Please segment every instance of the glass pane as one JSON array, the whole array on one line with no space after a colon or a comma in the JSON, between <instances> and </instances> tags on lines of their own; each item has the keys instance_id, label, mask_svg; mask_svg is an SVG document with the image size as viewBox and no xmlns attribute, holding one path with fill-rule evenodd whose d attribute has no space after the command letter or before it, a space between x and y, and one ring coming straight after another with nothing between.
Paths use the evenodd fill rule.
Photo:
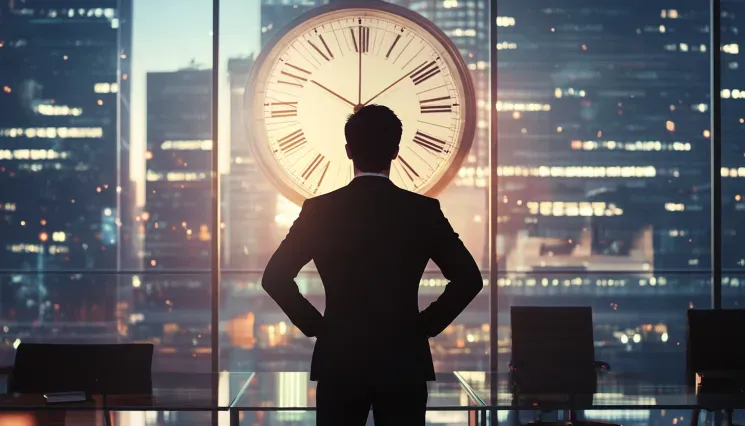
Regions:
<instances>
[{"instance_id":1,"label":"glass pane","mask_svg":"<svg viewBox=\"0 0 745 426\"><path fill-rule=\"evenodd\" d=\"M118 271L206 269L210 264L211 51L212 1L192 1L187 9L178 1L102 0L93 5L64 2L4 2L0 7L0 121L0 268L2 272L0 313L7 338L2 346L10 358L16 340L51 342L163 342L164 329L174 324L182 330L199 323L202 329L209 326L209 275L114 274ZM186 363L194 362L194 348L209 349L209 339L178 349ZM188 308L200 313L177 319L171 314ZM142 318L145 328L128 323L133 318ZM176 351L175 346L165 343L164 349Z\"/></svg>"},{"instance_id":2,"label":"glass pane","mask_svg":"<svg viewBox=\"0 0 745 426\"><path fill-rule=\"evenodd\" d=\"M510 358L509 307L516 305L591 305L594 309L596 357L613 363L616 370L652 373L673 379L683 379L685 314L689 307L710 307L708 281L710 272L709 131L709 5L707 1L603 3L575 1L547 7L544 1L500 1L496 22L499 75L498 121L499 235L497 246L500 268L500 352L504 363Z\"/></svg>"},{"instance_id":3,"label":"glass pane","mask_svg":"<svg viewBox=\"0 0 745 426\"><path fill-rule=\"evenodd\" d=\"M0 348L0 365L12 365L17 347L22 343L151 343L155 345L153 372L210 372L210 299L201 293L198 284L210 278L209 274L159 273L107 273L49 272L43 273L18 271L11 273L0 273L0 279L3 284L1 296L3 301L1 337L4 344ZM80 292L81 287L87 288L87 292Z\"/></svg>"},{"instance_id":4,"label":"glass pane","mask_svg":"<svg viewBox=\"0 0 745 426\"><path fill-rule=\"evenodd\" d=\"M722 247L722 265L723 270L722 289L723 298L722 306L726 308L745 308L745 292L741 287L742 278L740 274L745 268L745 251L742 246L743 225L742 216L745 209L743 178L745 178L744 157L740 138L745 128L745 117L740 104L745 101L745 91L740 87L742 80L742 73L739 62L739 26L745 23L745 5L739 2L728 0L722 0L721 5L721 97L722 131L721 135L722 151Z\"/></svg>"},{"instance_id":5,"label":"glass pane","mask_svg":"<svg viewBox=\"0 0 745 426\"><path fill-rule=\"evenodd\" d=\"M134 222L138 227L140 268L155 272L141 275L139 286L133 281L132 309L144 319L135 339L155 342L162 346L155 350L161 361L154 367L159 371L210 371L211 342L210 279L212 219L211 195L212 115L212 0L202 0L189 3L188 9L176 0L152 2L136 0L134 4L133 73L131 144L133 152L131 169L137 172L137 199ZM186 270L202 270L193 274L178 273ZM160 271L175 271L171 275Z\"/></svg>"},{"instance_id":6,"label":"glass pane","mask_svg":"<svg viewBox=\"0 0 745 426\"><path fill-rule=\"evenodd\" d=\"M297 425L314 425L317 389L317 383L309 380L308 372L256 373L240 398L234 402L233 406L248 411L241 411L240 417L242 424L280 425L290 423ZM475 410L479 405L478 401L470 397L460 382L457 381L453 373L438 374L437 381L428 384L428 396L426 419L426 424L479 424L468 422L469 418L476 418ZM352 386L348 391L352 393L364 391L363 389ZM372 424L372 412L367 424ZM397 391L392 387L391 392ZM255 410L258 406L262 410Z\"/></svg>"},{"instance_id":7,"label":"glass pane","mask_svg":"<svg viewBox=\"0 0 745 426\"><path fill-rule=\"evenodd\" d=\"M0 204L2 249L0 268L43 271L65 269L116 269L119 265L122 243L118 226L122 208L131 189L128 169L118 156L128 157L129 151L118 130L120 89L128 91L131 43L131 6L110 0L99 2L96 7L75 8L5 2L0 9L0 55L1 79L0 106L4 112L0 119L0 185L3 189Z\"/></svg>"},{"instance_id":8,"label":"glass pane","mask_svg":"<svg viewBox=\"0 0 745 426\"><path fill-rule=\"evenodd\" d=\"M221 91L221 131L229 158L224 158L222 208L225 227L222 258L222 327L221 366L229 369L266 371L303 370L308 368L314 341L303 336L262 290L260 284L263 269L301 210L298 203L307 195L297 187L289 184L275 158L267 158L260 144L276 135L252 115L257 92L250 73L265 69L270 52L275 52L273 39L289 28L291 20L304 14L305 18L292 24L299 28L327 2L258 0L247 7L241 3L223 2L221 13L221 64L226 64L225 90ZM464 60L465 72L473 82L475 96L468 99L474 103L467 125L474 134L469 151L461 150L462 164L454 169L452 179L440 179L443 190L436 193L448 218L486 274L488 217L487 204L489 117L488 57L489 51L488 1L428 2L399 0L393 2L417 13L418 18L434 24L433 33L443 32ZM301 43L302 54L290 75L286 89L273 94L283 109L268 111L267 123L274 119L277 128L287 124L286 133L298 131L292 127L296 114L304 115L302 101L297 107L290 98L303 89L295 85L312 84L297 78L327 66L345 63L358 43L343 29L330 30L336 23L318 31L326 37ZM488 290L484 290L452 327L431 341L437 371L451 371L457 366L486 367L488 346ZM362 55L372 66L364 73L362 95L345 86L347 80L357 82L357 62L349 63L355 78L332 78L327 83L342 94L347 89L357 97L373 96L373 88L377 83L381 89L394 80L384 71L399 55L406 60L417 52L402 53L410 36L403 36L399 42L383 20L372 25L369 50ZM315 106L321 113L317 121L332 129L328 139L336 144L331 151L342 151L344 119L354 110L340 101L328 110ZM312 262L301 273L297 280L303 293L322 311L324 301L324 289ZM424 308L442 292L444 281L435 265L426 270L420 289L420 308ZM433 130L448 122L448 113L423 113L415 103L413 115L427 117ZM414 175L402 168L391 172L395 183L412 190L413 184L404 180ZM320 194L333 187L330 181L323 181L322 163L314 172ZM374 100L403 114L391 99L384 95ZM336 186L346 184L348 177L346 169L336 174ZM319 89L318 95L335 102L335 98ZM407 90L417 87L412 81L403 81Z\"/></svg>"}]
</instances>

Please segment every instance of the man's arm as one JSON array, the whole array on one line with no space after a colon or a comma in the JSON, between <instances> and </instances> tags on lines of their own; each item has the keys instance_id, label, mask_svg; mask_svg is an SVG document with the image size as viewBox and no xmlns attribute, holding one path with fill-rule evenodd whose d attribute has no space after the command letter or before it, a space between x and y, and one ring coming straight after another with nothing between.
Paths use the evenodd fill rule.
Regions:
<instances>
[{"instance_id":1,"label":"man's arm","mask_svg":"<svg viewBox=\"0 0 745 426\"><path fill-rule=\"evenodd\" d=\"M301 294L294 280L301 269L305 265L312 259L312 229L313 205L310 200L306 200L298 218L292 226L288 234L271 258L265 269L262 280L262 286L269 295L287 315L292 323L300 329L308 337L317 336L322 325L323 318L319 311Z\"/></svg>"},{"instance_id":2,"label":"man's arm","mask_svg":"<svg viewBox=\"0 0 745 426\"><path fill-rule=\"evenodd\" d=\"M483 280L479 269L475 261L445 217L437 200L436 205L436 211L432 228L431 249L430 257L437 264L444 276L449 282L440 297L420 313L421 324L428 337L433 337L442 332L467 306L478 294L483 287Z\"/></svg>"}]
</instances>

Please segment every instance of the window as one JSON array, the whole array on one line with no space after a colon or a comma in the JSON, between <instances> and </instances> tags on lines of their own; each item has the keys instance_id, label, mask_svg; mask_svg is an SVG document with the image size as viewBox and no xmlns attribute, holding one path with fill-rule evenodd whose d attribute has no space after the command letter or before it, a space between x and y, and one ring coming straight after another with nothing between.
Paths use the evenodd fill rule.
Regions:
<instances>
[{"instance_id":1,"label":"window","mask_svg":"<svg viewBox=\"0 0 745 426\"><path fill-rule=\"evenodd\" d=\"M264 267L298 215L300 208L284 197L261 169L251 149L251 128L246 126L245 98L247 82L261 48L281 29L300 13L311 12L322 2L260 2L261 30L234 19L226 21L221 42L222 63L227 65L226 87L221 92L226 110L222 130L226 148L222 193L222 213L225 226L222 244L221 322L227 326L221 349L221 365L231 369L287 370L308 369L314 341L303 336L261 289L260 280ZM448 188L438 196L443 209L488 278L488 158L490 101L489 84L488 9L480 8L477 13L454 20L452 14L442 14L443 10L462 11L475 9L476 0L454 2L396 2L425 16L434 17L434 23L447 34L454 34L452 41L460 51L469 69L475 87L478 106L476 136L462 167ZM489 298L488 286L460 318L431 344L438 369L471 368L487 368L489 333ZM301 291L318 307L322 309L325 292L312 263L297 278ZM425 307L441 293L445 282L435 265L426 271L420 285L420 307ZM250 22L257 21L242 7L226 5L223 16L240 16Z\"/></svg>"},{"instance_id":2,"label":"window","mask_svg":"<svg viewBox=\"0 0 745 426\"><path fill-rule=\"evenodd\" d=\"M213 1L158 0L100 0L94 9L59 0L55 8L6 2L0 5L0 238L0 358L9 363L22 341L154 342L157 346L156 370L209 371L216 366L234 371L307 369L314 341L303 336L260 288L263 269L300 211L261 167L251 143L254 127L246 115L248 77L259 61L262 49L294 19L326 5L326 0L221 0L220 34L213 34ZM686 309L711 306L744 307L745 251L741 244L745 210L745 160L739 139L745 126L740 30L745 9L740 1L723 0L719 25L712 29L709 2L692 1L597 4L589 0L548 5L536 0L504 0L492 11L487 0L427 1L389 0L427 18L451 40L470 73L476 95L475 140L447 188L438 195L445 212L481 267L486 288L456 323L431 342L438 370L483 370L505 366L510 356L509 307L517 305L592 305L599 358L612 363L615 370L674 379L683 366ZM325 293L312 263L297 278L303 292L320 308ZM420 283L421 308L438 296L446 282L433 264ZM722 204L712 206L712 165L721 173ZM710 68L713 58L721 58L717 92L712 94ZM712 235L721 240L721 256L712 263ZM710 29L721 35L721 47L710 48ZM711 158L711 144L721 144L721 157ZM213 185L220 176L220 198L213 197ZM219 43L219 61L213 64L213 43ZM711 125L721 113L721 133ZM721 290L722 298L712 301L712 290ZM211 303L216 284L221 298ZM721 271L721 283L711 280Z\"/></svg>"},{"instance_id":3,"label":"window","mask_svg":"<svg viewBox=\"0 0 745 426\"><path fill-rule=\"evenodd\" d=\"M589 9L567 4L561 10L542 7L531 1L501 2L495 28L499 42L497 165L498 186L498 290L500 367L509 360L509 307L516 305L592 305L599 356L621 372L661 372L675 377L684 365L685 314L689 307L710 307L710 209L709 172L710 168L709 53L689 54L665 50L665 45L683 41L698 47L708 45L708 34L699 30L708 24L708 4L692 3L674 13L660 13L660 2L608 5ZM506 40L518 40L514 47L506 48Z\"/></svg>"}]
</instances>

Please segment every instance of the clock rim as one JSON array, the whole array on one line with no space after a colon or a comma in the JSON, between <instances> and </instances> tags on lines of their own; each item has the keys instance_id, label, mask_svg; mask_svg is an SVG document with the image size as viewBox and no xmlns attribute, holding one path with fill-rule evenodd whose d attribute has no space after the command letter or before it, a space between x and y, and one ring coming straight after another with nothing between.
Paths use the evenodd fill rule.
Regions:
<instances>
[{"instance_id":1,"label":"clock rim","mask_svg":"<svg viewBox=\"0 0 745 426\"><path fill-rule=\"evenodd\" d=\"M421 195L434 198L447 188L459 170L472 147L476 131L477 114L475 89L471 75L460 52L447 35L433 22L410 9L380 0L346 0L320 6L310 10L293 19L281 29L268 41L254 61L245 88L243 98L244 125L247 130L250 148L256 162L268 180L287 199L300 207L306 199L322 195L307 197L297 191L280 177L274 167L266 163L265 153L261 152L255 130L250 125L253 115L253 96L249 98L248 94L253 93L259 76L267 58L282 39L299 25L323 15L349 9L365 9L373 11L379 10L400 16L419 25L440 43L452 60L463 86L464 98L460 103L466 107L461 119L462 135L458 151L453 155L449 165L426 192L411 191Z\"/></svg>"}]
</instances>

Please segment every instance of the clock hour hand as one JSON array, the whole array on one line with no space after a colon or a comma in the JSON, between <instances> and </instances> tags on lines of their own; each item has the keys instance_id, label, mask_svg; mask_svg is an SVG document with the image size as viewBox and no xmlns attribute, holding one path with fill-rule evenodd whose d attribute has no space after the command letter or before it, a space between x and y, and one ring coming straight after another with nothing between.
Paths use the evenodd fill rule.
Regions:
<instances>
[{"instance_id":1,"label":"clock hour hand","mask_svg":"<svg viewBox=\"0 0 745 426\"><path fill-rule=\"evenodd\" d=\"M412 74L418 70L423 66L427 64L426 61L425 63L413 69L409 72L395 81L368 100L364 103L361 105L367 105L379 96L397 84L404 79Z\"/></svg>"},{"instance_id":2,"label":"clock hour hand","mask_svg":"<svg viewBox=\"0 0 745 426\"><path fill-rule=\"evenodd\" d=\"M340 99L354 107L357 105L353 103L335 92L314 80L310 80L310 82L325 90L326 91Z\"/></svg>"}]
</instances>

